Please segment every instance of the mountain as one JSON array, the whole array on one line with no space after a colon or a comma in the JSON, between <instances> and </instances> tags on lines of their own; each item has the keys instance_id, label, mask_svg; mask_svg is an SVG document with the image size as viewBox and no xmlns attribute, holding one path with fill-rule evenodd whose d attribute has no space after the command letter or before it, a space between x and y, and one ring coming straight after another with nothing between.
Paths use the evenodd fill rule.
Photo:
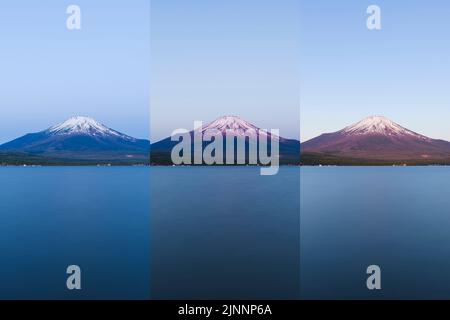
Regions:
<instances>
[{"instance_id":1,"label":"mountain","mask_svg":"<svg viewBox=\"0 0 450 320\"><path fill-rule=\"evenodd\" d=\"M138 139L129 136L109 128L90 117L77 116L69 119L64 122L40 132L27 134L21 137L0 146L0 153L18 154L51 159L64 159L68 161L80 160L87 161L125 161L136 162L148 161L150 144L148 140Z\"/></svg>"},{"instance_id":2,"label":"mountain","mask_svg":"<svg viewBox=\"0 0 450 320\"><path fill-rule=\"evenodd\" d=\"M256 138L258 134L261 138L265 139L270 138L271 135L265 130L263 130L248 122L236 116L224 116L219 118L205 126L202 131L203 134L208 131L213 130L217 130L221 132L224 137L227 133L237 137L242 137L246 135L246 134L252 138ZM281 138L275 135L274 139L278 140Z\"/></svg>"},{"instance_id":3,"label":"mountain","mask_svg":"<svg viewBox=\"0 0 450 320\"><path fill-rule=\"evenodd\" d=\"M382 116L371 116L334 133L326 133L301 144L302 156L302 163L309 164L403 164L445 164L450 163L450 142L430 138L410 130Z\"/></svg>"},{"instance_id":4,"label":"mountain","mask_svg":"<svg viewBox=\"0 0 450 320\"><path fill-rule=\"evenodd\" d=\"M248 139L257 139L259 137L263 139L262 141L270 141L271 138L279 142L280 163L285 164L298 164L300 159L300 143L298 140L288 139L278 136L273 136L268 132L244 120L237 116L223 116L208 124L202 128L202 136L207 132L220 132L223 137L228 136L241 138L248 137L246 141L246 146L247 154L249 148ZM171 152L174 146L180 142L171 140L171 136L151 145L151 163L158 165L168 165L172 164L171 157ZM194 131L191 131L190 134L192 142L191 150L193 150L193 141ZM204 149L210 142L203 142ZM225 149L226 144L224 138L224 156L226 153ZM271 146L269 142L267 150L271 150Z\"/></svg>"}]
</instances>

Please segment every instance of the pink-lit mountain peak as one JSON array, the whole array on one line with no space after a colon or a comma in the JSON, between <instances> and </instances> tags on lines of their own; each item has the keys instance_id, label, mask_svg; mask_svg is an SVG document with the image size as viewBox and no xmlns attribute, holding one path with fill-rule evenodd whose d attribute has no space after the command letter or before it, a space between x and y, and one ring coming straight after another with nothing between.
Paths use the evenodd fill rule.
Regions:
<instances>
[{"instance_id":1,"label":"pink-lit mountain peak","mask_svg":"<svg viewBox=\"0 0 450 320\"><path fill-rule=\"evenodd\" d=\"M351 135L374 135L397 136L406 136L423 140L429 140L429 138L414 132L406 128L383 116L371 116L366 118L365 118L358 122L342 129L340 133Z\"/></svg>"},{"instance_id":2,"label":"pink-lit mountain peak","mask_svg":"<svg viewBox=\"0 0 450 320\"><path fill-rule=\"evenodd\" d=\"M202 131L204 133L208 131L211 132L214 130L220 131L223 135L244 136L244 135L253 137L253 136L258 134L262 137L270 135L265 129L262 129L239 117L235 116L227 115L229 116L224 116L217 119L205 126ZM273 138L278 139L279 137L274 135Z\"/></svg>"},{"instance_id":3,"label":"pink-lit mountain peak","mask_svg":"<svg viewBox=\"0 0 450 320\"><path fill-rule=\"evenodd\" d=\"M357 159L361 161L365 159L373 159L383 161L406 160L415 161L420 164L425 159L432 163L442 163L450 160L450 142L429 138L408 129L382 116L371 116L336 132L323 134L317 137L307 141L302 144L302 152L308 152L330 156L338 157L342 159Z\"/></svg>"}]
</instances>

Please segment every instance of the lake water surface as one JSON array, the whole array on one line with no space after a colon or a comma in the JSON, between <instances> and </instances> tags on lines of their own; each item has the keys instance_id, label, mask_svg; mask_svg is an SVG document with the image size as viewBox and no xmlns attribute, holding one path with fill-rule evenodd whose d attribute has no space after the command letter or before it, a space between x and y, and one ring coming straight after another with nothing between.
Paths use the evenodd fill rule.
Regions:
<instances>
[{"instance_id":1,"label":"lake water surface","mask_svg":"<svg viewBox=\"0 0 450 320\"><path fill-rule=\"evenodd\" d=\"M303 298L338 298L375 299L379 298L394 299L420 298L427 299L450 299L450 167L329 167L313 168L303 167L301 175L301 293ZM370 265L380 265L382 291L369 291L366 287L366 268Z\"/></svg>"},{"instance_id":2,"label":"lake water surface","mask_svg":"<svg viewBox=\"0 0 450 320\"><path fill-rule=\"evenodd\" d=\"M149 168L127 167L0 167L0 299L145 299L149 297L149 259L150 255L149 226ZM82 277L82 291L69 291L66 287L66 268L70 265L80 265Z\"/></svg>"},{"instance_id":3,"label":"lake water surface","mask_svg":"<svg viewBox=\"0 0 450 320\"><path fill-rule=\"evenodd\" d=\"M277 176L259 176L259 168L251 167L35 167L0 167L0 298L50 299L116 299L142 299L247 298L251 299L408 298L450 298L450 167L282 167ZM82 291L75 292L66 290L66 267L73 263L82 267ZM369 291L366 287L366 267L373 264L380 265L382 272L382 291Z\"/></svg>"},{"instance_id":4,"label":"lake water surface","mask_svg":"<svg viewBox=\"0 0 450 320\"><path fill-rule=\"evenodd\" d=\"M159 299L297 299L299 295L299 267L300 249L299 245L300 171L299 167L282 167L276 176L261 176L259 168L255 167L154 167L151 174L152 204L152 296Z\"/></svg>"}]
</instances>

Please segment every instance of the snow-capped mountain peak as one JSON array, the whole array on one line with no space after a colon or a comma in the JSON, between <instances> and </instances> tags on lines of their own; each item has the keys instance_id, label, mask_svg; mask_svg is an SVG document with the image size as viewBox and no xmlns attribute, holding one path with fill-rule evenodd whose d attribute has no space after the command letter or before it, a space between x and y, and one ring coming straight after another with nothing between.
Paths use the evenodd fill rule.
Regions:
<instances>
[{"instance_id":1,"label":"snow-capped mountain peak","mask_svg":"<svg viewBox=\"0 0 450 320\"><path fill-rule=\"evenodd\" d=\"M260 136L268 136L267 130L261 129L246 121L237 116L224 116L219 118L205 126L203 128L202 132L204 133L208 131L216 130L220 131L223 135L230 134L236 136L252 136L252 133L260 134ZM278 139L279 137L273 137Z\"/></svg>"},{"instance_id":2,"label":"snow-capped mountain peak","mask_svg":"<svg viewBox=\"0 0 450 320\"><path fill-rule=\"evenodd\" d=\"M259 128L236 116L224 116L217 119L209 124L203 128L203 131L215 129L225 133L226 130L243 131L251 129L255 130L259 130Z\"/></svg>"},{"instance_id":3,"label":"snow-capped mountain peak","mask_svg":"<svg viewBox=\"0 0 450 320\"><path fill-rule=\"evenodd\" d=\"M57 125L53 126L46 130L47 133L55 135L72 135L76 134L78 135L101 136L111 136L118 137L129 140L135 140L131 137L109 128L94 119L90 117L82 116L75 116Z\"/></svg>"},{"instance_id":4,"label":"snow-capped mountain peak","mask_svg":"<svg viewBox=\"0 0 450 320\"><path fill-rule=\"evenodd\" d=\"M409 136L425 140L430 139L403 127L400 125L383 116L370 116L360 121L341 130L342 133L349 135L358 135L375 134L391 136Z\"/></svg>"}]
</instances>

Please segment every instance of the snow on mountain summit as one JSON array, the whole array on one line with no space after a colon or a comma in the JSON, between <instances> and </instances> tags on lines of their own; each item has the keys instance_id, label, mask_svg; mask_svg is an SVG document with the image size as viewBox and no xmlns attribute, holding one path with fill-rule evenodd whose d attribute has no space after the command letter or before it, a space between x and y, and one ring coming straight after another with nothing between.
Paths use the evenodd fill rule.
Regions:
<instances>
[{"instance_id":1,"label":"snow on mountain summit","mask_svg":"<svg viewBox=\"0 0 450 320\"><path fill-rule=\"evenodd\" d=\"M354 135L377 134L391 136L409 136L425 140L430 139L403 127L400 125L383 116L370 116L360 121L341 130L342 133L350 135Z\"/></svg>"},{"instance_id":2,"label":"snow on mountain summit","mask_svg":"<svg viewBox=\"0 0 450 320\"><path fill-rule=\"evenodd\" d=\"M57 135L72 135L76 134L80 135L101 136L112 136L122 138L128 140L134 140L134 138L126 135L107 127L94 119L90 117L82 116L75 116L57 125L53 126L46 130L47 133Z\"/></svg>"},{"instance_id":3,"label":"snow on mountain summit","mask_svg":"<svg viewBox=\"0 0 450 320\"><path fill-rule=\"evenodd\" d=\"M243 131L251 129L255 130L259 130L260 129L250 123L236 116L224 116L218 119L217 119L209 124L205 127L204 126L203 131L215 129L225 133L226 130Z\"/></svg>"},{"instance_id":4,"label":"snow on mountain summit","mask_svg":"<svg viewBox=\"0 0 450 320\"><path fill-rule=\"evenodd\" d=\"M259 128L252 124L244 120L237 116L224 116L219 118L205 126L202 131L204 133L212 130L216 130L220 131L223 135L227 134L231 134L237 136L241 136L248 135L253 132L262 136L266 136L270 134L266 130ZM279 138L274 136L275 139Z\"/></svg>"}]
</instances>

